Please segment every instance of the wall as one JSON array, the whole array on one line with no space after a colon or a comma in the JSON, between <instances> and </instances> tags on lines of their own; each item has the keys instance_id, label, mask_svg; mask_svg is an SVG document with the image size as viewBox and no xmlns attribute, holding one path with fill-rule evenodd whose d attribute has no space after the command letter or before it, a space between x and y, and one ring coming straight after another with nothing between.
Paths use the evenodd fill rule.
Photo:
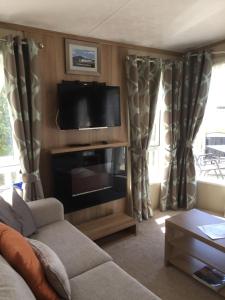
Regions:
<instances>
[{"instance_id":1,"label":"wall","mask_svg":"<svg viewBox=\"0 0 225 300\"><path fill-rule=\"evenodd\" d=\"M197 188L197 208L208 210L214 212L218 214L224 215L225 209L225 185L203 181L198 181Z\"/></svg>"},{"instance_id":2,"label":"wall","mask_svg":"<svg viewBox=\"0 0 225 300\"><path fill-rule=\"evenodd\" d=\"M40 64L42 84L42 109L43 113L42 130L41 174L46 196L52 196L52 186L50 162L49 149L64 146L69 143L88 143L103 140L118 141L128 141L126 95L126 87L124 69L124 59L127 54L148 55L165 58L178 56L175 53L131 45L99 40L43 30L11 24L0 23L0 35L3 36L10 33L23 34L24 36L33 38L37 41L44 43L45 48L40 51ZM88 81L95 80L103 81L109 84L121 86L122 111L122 126L119 128L114 128L88 132L68 131L59 131L55 125L55 118L57 109L56 84L62 80L78 80ZM102 52L102 57L101 62L102 68L102 72L100 77L69 75L65 73L64 48L64 38L69 38L73 39L100 43ZM223 213L225 204L225 186L202 181L197 183L197 207L219 213ZM83 210L83 215L76 212L76 219L80 222L85 219L96 217L123 210L127 207L127 203L123 199L102 205L99 209L94 208ZM154 208L158 207L160 191L160 184L155 184L151 185L152 203ZM214 51L225 51L225 41L208 46ZM213 56L215 62L225 59L225 54Z\"/></svg>"},{"instance_id":3,"label":"wall","mask_svg":"<svg viewBox=\"0 0 225 300\"><path fill-rule=\"evenodd\" d=\"M22 32L25 37L33 38L38 42L42 42L45 46L40 52L39 59L42 87L42 110L43 114L42 119L42 148L40 166L41 176L46 197L47 196L52 196L53 192L49 149L61 147L74 143L92 143L104 140L112 142L117 141L128 142L127 110L126 93L125 69L124 62L127 54L148 55L165 58L175 57L179 54L171 52L112 42L54 32L11 24L0 23L0 28L7 31L16 30ZM57 94L56 85L62 80L71 80L96 81L105 82L109 85L119 85L121 89L121 112L122 122L121 127L82 132L73 130L63 131L58 130L55 123L57 108ZM83 41L99 43L101 50L101 75L98 77L95 76L73 75L65 73L65 62L64 39L67 38ZM79 223L90 218L97 217L115 212L124 211L128 206L127 199L121 199L103 205L78 212L69 217Z\"/></svg>"},{"instance_id":4,"label":"wall","mask_svg":"<svg viewBox=\"0 0 225 300\"><path fill-rule=\"evenodd\" d=\"M161 187L161 185L162 184L154 182L156 183L152 183L150 187L150 191L151 197L152 206L153 210L155 210L159 208L160 193Z\"/></svg>"}]
</instances>

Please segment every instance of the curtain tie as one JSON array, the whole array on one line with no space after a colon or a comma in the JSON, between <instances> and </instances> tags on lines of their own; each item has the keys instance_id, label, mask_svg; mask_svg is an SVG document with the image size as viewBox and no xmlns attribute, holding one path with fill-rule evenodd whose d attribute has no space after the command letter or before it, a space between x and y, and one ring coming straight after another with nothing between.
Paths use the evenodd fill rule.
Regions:
<instances>
[{"instance_id":1,"label":"curtain tie","mask_svg":"<svg viewBox=\"0 0 225 300\"><path fill-rule=\"evenodd\" d=\"M40 180L39 175L39 171L33 171L35 172L26 173L22 174L22 179L24 183L33 183L37 181L38 180Z\"/></svg>"},{"instance_id":2,"label":"curtain tie","mask_svg":"<svg viewBox=\"0 0 225 300\"><path fill-rule=\"evenodd\" d=\"M130 151L134 153L135 155L140 156L145 158L149 153L149 149L143 149L131 147L130 150Z\"/></svg>"},{"instance_id":3,"label":"curtain tie","mask_svg":"<svg viewBox=\"0 0 225 300\"><path fill-rule=\"evenodd\" d=\"M141 149L141 154L140 155L144 158L146 158L148 156L149 152L149 150L147 149L143 149L142 151Z\"/></svg>"},{"instance_id":4,"label":"curtain tie","mask_svg":"<svg viewBox=\"0 0 225 300\"><path fill-rule=\"evenodd\" d=\"M191 140L188 140L186 143L186 148L191 149L193 148L193 144Z\"/></svg>"},{"instance_id":5,"label":"curtain tie","mask_svg":"<svg viewBox=\"0 0 225 300\"><path fill-rule=\"evenodd\" d=\"M166 151L170 152L171 155L173 159L176 158L177 151L177 147L175 146L173 147L169 147L165 149Z\"/></svg>"}]
</instances>

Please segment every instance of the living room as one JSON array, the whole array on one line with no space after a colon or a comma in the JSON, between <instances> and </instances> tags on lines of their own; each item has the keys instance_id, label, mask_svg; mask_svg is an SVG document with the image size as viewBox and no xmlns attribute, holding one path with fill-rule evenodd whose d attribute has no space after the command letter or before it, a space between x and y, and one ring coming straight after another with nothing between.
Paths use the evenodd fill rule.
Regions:
<instances>
[{"instance_id":1,"label":"living room","mask_svg":"<svg viewBox=\"0 0 225 300\"><path fill-rule=\"evenodd\" d=\"M27 1L18 2L8 1L3 6L0 13L0 114L0 186L1 196L13 205L12 186L25 201L27 209L33 216L38 228L25 236L45 243L56 252L63 264L71 285L72 295L63 296L56 290L62 299L106 299L154 299L219 299L224 292L222 288L211 290L191 277L194 273L205 266L225 273L225 269L209 256L220 257L224 252L223 239L211 240L196 227L219 223L224 215L224 154L223 99L224 91L222 79L225 74L225 37L223 16L225 5L219 1L154 1L114 1L110 3L101 0L95 1L54 3ZM15 292L19 285L12 287L0 280L0 299L22 299L22 294ZM27 293L24 299L58 299L41 295L15 265L15 270L22 276L34 295ZM196 260L192 262L173 260L183 251ZM4 208L1 204L0 221L18 229L4 219ZM0 248L1 257L8 258L8 251ZM190 236L207 257L196 250ZM102 273L94 279L88 275L95 271ZM96 244L89 244L83 234L89 237ZM72 247L80 243L80 248L73 252ZM188 216L187 224L178 218ZM6 293L6 288L14 290L11 295ZM94 248L92 254L84 249ZM63 236L68 228L68 239ZM56 235L57 244L50 235ZM76 265L75 259L80 260L80 266ZM101 280L106 288L100 289ZM175 240L182 235L182 242ZM79 256L81 252L87 253L84 257ZM93 255L93 261L87 260Z\"/></svg>"}]
</instances>

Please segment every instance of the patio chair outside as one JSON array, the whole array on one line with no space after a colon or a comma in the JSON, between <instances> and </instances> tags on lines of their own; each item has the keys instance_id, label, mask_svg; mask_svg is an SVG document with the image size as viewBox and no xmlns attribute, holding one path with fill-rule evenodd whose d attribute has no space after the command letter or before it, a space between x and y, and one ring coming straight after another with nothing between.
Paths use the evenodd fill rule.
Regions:
<instances>
[{"instance_id":1,"label":"patio chair outside","mask_svg":"<svg viewBox=\"0 0 225 300\"><path fill-rule=\"evenodd\" d=\"M221 160L219 156L216 156L212 154L208 153L209 154L203 154L196 156L195 157L196 164L199 169L200 173L200 175L205 175L203 176L210 175L216 175L217 178L221 178L224 179L225 175L224 176L222 170L225 169L225 162Z\"/></svg>"}]
</instances>

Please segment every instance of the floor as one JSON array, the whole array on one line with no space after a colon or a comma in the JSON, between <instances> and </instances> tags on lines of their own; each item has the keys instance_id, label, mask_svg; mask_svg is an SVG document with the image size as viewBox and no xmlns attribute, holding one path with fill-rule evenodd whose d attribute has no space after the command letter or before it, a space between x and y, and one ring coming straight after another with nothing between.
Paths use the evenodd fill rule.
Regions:
<instances>
[{"instance_id":1,"label":"floor","mask_svg":"<svg viewBox=\"0 0 225 300\"><path fill-rule=\"evenodd\" d=\"M100 242L100 246L112 256L115 262L144 285L164 300L220 300L225 299L208 288L202 285L190 277L171 266L166 268L164 265L164 223L165 219L175 214L174 212L165 212L167 213L156 212L154 218L151 219L138 224L138 231L137 236L129 234L119 234L112 239L106 239Z\"/></svg>"}]
</instances>

